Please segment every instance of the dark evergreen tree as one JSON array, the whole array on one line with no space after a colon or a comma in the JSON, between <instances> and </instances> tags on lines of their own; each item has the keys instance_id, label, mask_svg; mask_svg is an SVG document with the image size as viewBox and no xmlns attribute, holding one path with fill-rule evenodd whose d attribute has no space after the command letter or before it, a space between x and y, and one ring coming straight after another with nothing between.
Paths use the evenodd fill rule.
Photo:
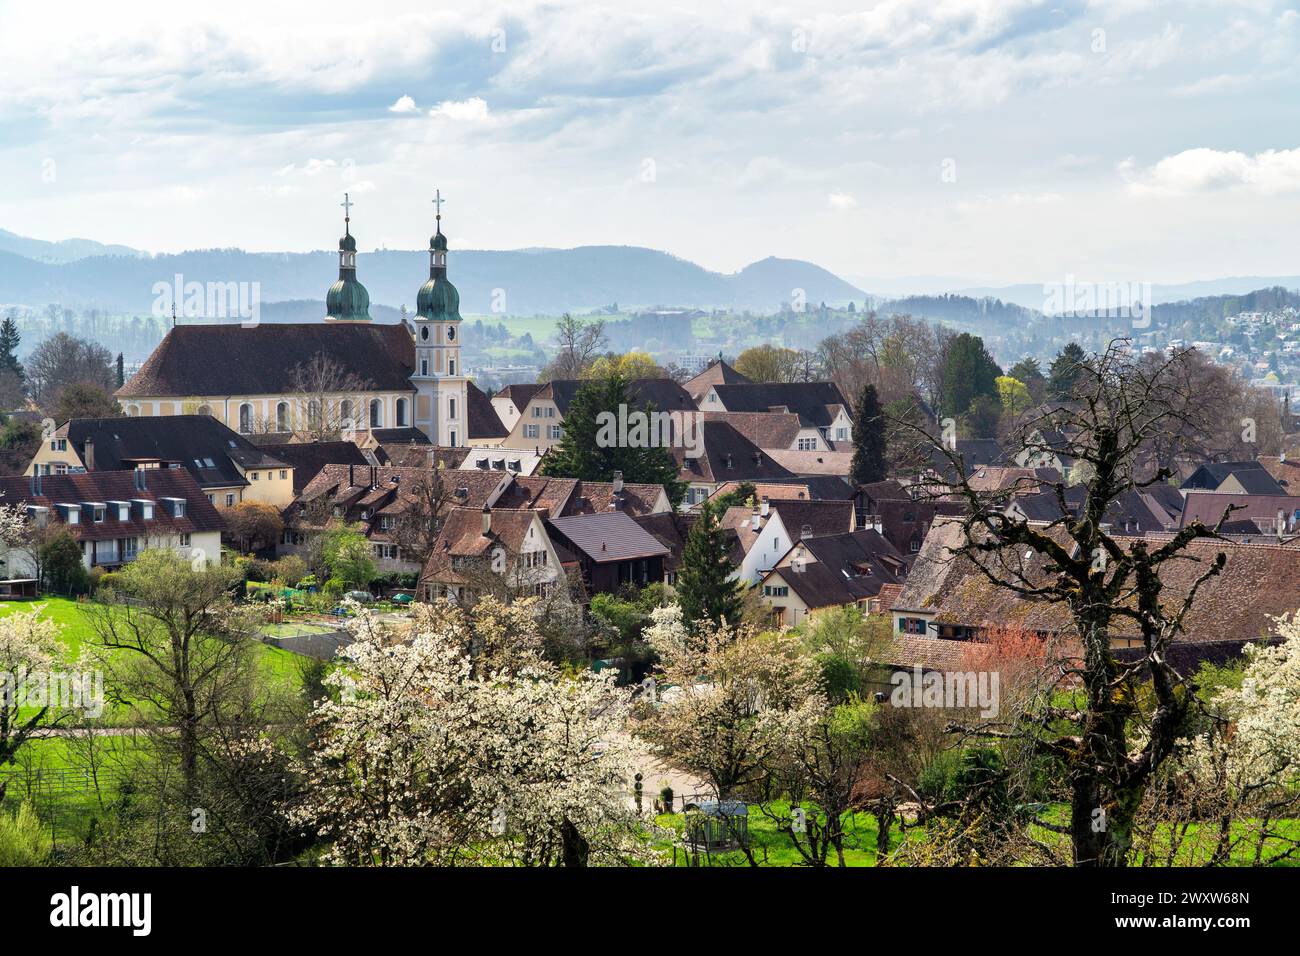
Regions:
<instances>
[{"instance_id":1,"label":"dark evergreen tree","mask_svg":"<svg viewBox=\"0 0 1300 956\"><path fill-rule=\"evenodd\" d=\"M17 350L20 343L20 334L13 316L9 314L0 325L0 368L8 368L18 375L19 379L25 381L25 371L17 356Z\"/></svg>"},{"instance_id":2,"label":"dark evergreen tree","mask_svg":"<svg viewBox=\"0 0 1300 956\"><path fill-rule=\"evenodd\" d=\"M853 484L860 485L884 480L887 476L888 467L886 457L886 425L875 386L868 383L862 390L856 410L852 435L855 447L850 469L850 478Z\"/></svg>"},{"instance_id":3,"label":"dark evergreen tree","mask_svg":"<svg viewBox=\"0 0 1300 956\"><path fill-rule=\"evenodd\" d=\"M734 623L739 619L741 606L740 585L731 576L736 569L728 557L729 548L715 508L706 502L701 508L700 514L687 537L683 551L682 564L677 583L678 600L682 608L684 621L691 629L701 622Z\"/></svg>"},{"instance_id":4,"label":"dark evergreen tree","mask_svg":"<svg viewBox=\"0 0 1300 956\"><path fill-rule=\"evenodd\" d=\"M124 357L123 353L119 352L116 359L116 377L117 387L120 388L125 384L124 369Z\"/></svg>"},{"instance_id":5,"label":"dark evergreen tree","mask_svg":"<svg viewBox=\"0 0 1300 956\"><path fill-rule=\"evenodd\" d=\"M948 417L958 417L966 413L974 399L982 395L998 399L996 380L1003 372L987 351L981 338L967 333L961 333L952 339L946 350L941 373L940 413Z\"/></svg>"},{"instance_id":6,"label":"dark evergreen tree","mask_svg":"<svg viewBox=\"0 0 1300 956\"><path fill-rule=\"evenodd\" d=\"M666 435L651 428L648 421L655 408L640 406L630 394L628 381L619 374L587 382L578 389L565 413L562 439L544 458L541 474L548 476L576 478L589 481L612 481L618 471L626 482L663 485L674 508L681 504L687 486L678 479L678 466L667 444L681 435Z\"/></svg>"},{"instance_id":7,"label":"dark evergreen tree","mask_svg":"<svg viewBox=\"0 0 1300 956\"><path fill-rule=\"evenodd\" d=\"M1086 361L1087 355L1083 348L1075 342L1070 342L1058 354L1049 367L1049 393L1052 398L1062 400L1070 397L1080 374L1080 366Z\"/></svg>"}]
</instances>

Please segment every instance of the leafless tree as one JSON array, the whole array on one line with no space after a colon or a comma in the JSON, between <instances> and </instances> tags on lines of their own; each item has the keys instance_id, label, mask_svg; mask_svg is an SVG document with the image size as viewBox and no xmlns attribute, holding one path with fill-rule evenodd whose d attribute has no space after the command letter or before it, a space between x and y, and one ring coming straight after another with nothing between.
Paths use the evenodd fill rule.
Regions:
<instances>
[{"instance_id":1,"label":"leafless tree","mask_svg":"<svg viewBox=\"0 0 1300 956\"><path fill-rule=\"evenodd\" d=\"M403 485L401 495L407 506L395 519L389 534L390 541L398 546L403 557L424 567L441 530L446 510L454 504L455 486L443 477L444 469L432 469L415 480Z\"/></svg>"},{"instance_id":2,"label":"leafless tree","mask_svg":"<svg viewBox=\"0 0 1300 956\"><path fill-rule=\"evenodd\" d=\"M29 391L34 401L44 409L53 410L63 390L74 384L88 383L111 395L116 387L113 355L104 347L93 342L77 339L62 331L38 344L25 364Z\"/></svg>"},{"instance_id":3,"label":"leafless tree","mask_svg":"<svg viewBox=\"0 0 1300 956\"><path fill-rule=\"evenodd\" d=\"M1027 600L1063 606L1080 647L1077 656L1062 663L1062 677L1079 683L1083 706L1074 708L1045 705L1022 714L1010 725L955 728L983 739L1023 739L1064 765L1071 807L1068 827L1037 819L1037 824L1069 835L1076 866L1121 866L1130 860L1136 819L1148 786L1174 749L1190 696L1168 659L1169 644L1178 636L1203 584L1221 572L1227 559L1222 552L1205 562L1187 547L1197 539L1218 537L1217 531L1195 521L1164 541L1118 540L1109 532L1107 511L1118 498L1171 477L1167 467L1141 477L1140 452L1157 435L1200 425L1187 392L1186 366L1195 359L1183 350L1160 362L1135 360L1123 339L1082 365L1073 401L1029 417L1019 427L1018 439L1026 448L1045 448L1043 434L1064 436L1052 447L1079 462L1089 476L1082 505L1076 511L1067 505L1063 480L1050 485L1062 517L1048 523L1032 523L1004 509L1001 498L971 489L960 454L918 430L918 438L949 459L955 477L950 488L968 507L953 560L969 560L995 587L1009 589ZM1160 573L1178 562L1200 563L1194 581L1177 596L1164 593ZM1142 651L1132 662L1120 663L1112 652L1112 641L1120 627L1136 632Z\"/></svg>"},{"instance_id":4,"label":"leafless tree","mask_svg":"<svg viewBox=\"0 0 1300 956\"><path fill-rule=\"evenodd\" d=\"M362 394L371 389L372 384L323 352L318 352L307 361L294 366L290 371L290 387L295 400L289 403L289 430L303 441L335 441L366 426Z\"/></svg>"},{"instance_id":5,"label":"leafless tree","mask_svg":"<svg viewBox=\"0 0 1300 956\"><path fill-rule=\"evenodd\" d=\"M555 338L558 345L558 352L545 372L545 378L561 380L580 378L608 342L604 329L604 320L597 318L585 323L565 312L556 326Z\"/></svg>"}]
</instances>

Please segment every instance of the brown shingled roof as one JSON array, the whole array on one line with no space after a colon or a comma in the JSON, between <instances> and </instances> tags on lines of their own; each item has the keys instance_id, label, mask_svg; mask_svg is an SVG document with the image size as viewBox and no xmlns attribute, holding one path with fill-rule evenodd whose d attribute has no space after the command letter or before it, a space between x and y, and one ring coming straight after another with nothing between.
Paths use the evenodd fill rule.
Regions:
<instances>
[{"instance_id":1,"label":"brown shingled roof","mask_svg":"<svg viewBox=\"0 0 1300 956\"><path fill-rule=\"evenodd\" d=\"M235 324L178 326L170 329L138 372L114 394L120 398L245 394L282 394L293 390L293 368L320 353L369 384L370 390L413 391L409 378L414 369L414 343L410 332L401 324L355 323L263 323L248 329Z\"/></svg>"},{"instance_id":2,"label":"brown shingled roof","mask_svg":"<svg viewBox=\"0 0 1300 956\"><path fill-rule=\"evenodd\" d=\"M483 440L497 438L505 438L510 432L501 421L488 396L471 381L467 381L467 406L466 410L467 428L467 440Z\"/></svg>"}]
</instances>

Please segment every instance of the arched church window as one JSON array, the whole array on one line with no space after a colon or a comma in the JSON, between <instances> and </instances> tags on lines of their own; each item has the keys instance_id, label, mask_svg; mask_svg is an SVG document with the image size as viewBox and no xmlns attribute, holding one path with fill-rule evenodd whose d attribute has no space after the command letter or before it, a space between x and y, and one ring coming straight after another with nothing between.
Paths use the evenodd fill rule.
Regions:
<instances>
[{"instance_id":1,"label":"arched church window","mask_svg":"<svg viewBox=\"0 0 1300 956\"><path fill-rule=\"evenodd\" d=\"M382 404L380 400L375 399L370 402L369 413L370 411L370 425L373 429L382 427Z\"/></svg>"},{"instance_id":2,"label":"arched church window","mask_svg":"<svg viewBox=\"0 0 1300 956\"><path fill-rule=\"evenodd\" d=\"M322 421L322 410L320 401L316 399L312 399L308 405L308 417L309 425L313 428L320 428Z\"/></svg>"},{"instance_id":3,"label":"arched church window","mask_svg":"<svg viewBox=\"0 0 1300 956\"><path fill-rule=\"evenodd\" d=\"M405 398L398 398L395 404L396 425L399 427L405 427L407 424L407 403Z\"/></svg>"},{"instance_id":4,"label":"arched church window","mask_svg":"<svg viewBox=\"0 0 1300 956\"><path fill-rule=\"evenodd\" d=\"M343 430L354 430L357 424L355 420L353 402L349 399L343 399L340 404L340 417Z\"/></svg>"},{"instance_id":5,"label":"arched church window","mask_svg":"<svg viewBox=\"0 0 1300 956\"><path fill-rule=\"evenodd\" d=\"M211 416L212 412L211 408L207 403L199 405L195 413L199 415Z\"/></svg>"},{"instance_id":6,"label":"arched church window","mask_svg":"<svg viewBox=\"0 0 1300 956\"><path fill-rule=\"evenodd\" d=\"M248 403L242 403L239 408L239 430L241 433L248 434L252 432L252 406Z\"/></svg>"},{"instance_id":7,"label":"arched church window","mask_svg":"<svg viewBox=\"0 0 1300 956\"><path fill-rule=\"evenodd\" d=\"M421 339L427 341L429 337L429 328L427 325L421 327Z\"/></svg>"},{"instance_id":8,"label":"arched church window","mask_svg":"<svg viewBox=\"0 0 1300 956\"><path fill-rule=\"evenodd\" d=\"M280 432L287 432L289 429L288 416L289 418L289 410L288 403L282 401L277 404L276 411L276 429Z\"/></svg>"},{"instance_id":9,"label":"arched church window","mask_svg":"<svg viewBox=\"0 0 1300 956\"><path fill-rule=\"evenodd\" d=\"M447 328L447 335L448 341L454 341L456 334L456 330L454 325L449 325Z\"/></svg>"}]
</instances>

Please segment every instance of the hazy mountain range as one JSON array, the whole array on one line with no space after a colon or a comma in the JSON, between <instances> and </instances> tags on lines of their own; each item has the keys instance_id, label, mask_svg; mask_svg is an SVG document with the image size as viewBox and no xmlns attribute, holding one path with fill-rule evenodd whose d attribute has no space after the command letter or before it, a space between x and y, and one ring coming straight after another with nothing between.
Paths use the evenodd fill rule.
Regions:
<instances>
[{"instance_id":1,"label":"hazy mountain range","mask_svg":"<svg viewBox=\"0 0 1300 956\"><path fill-rule=\"evenodd\" d=\"M745 309L770 313L802 292L808 306L942 293L994 299L1036 310L1044 308L1045 295L1042 282L997 286L958 276L851 277L844 279L810 262L769 257L728 276L660 251L634 246L585 246L569 249L533 248L507 251L453 250L449 272L460 293L464 313L552 314L618 305L624 309L654 306ZM42 306L55 302L67 308L139 313L152 309L157 282L173 286L178 275L186 282L259 282L262 304L284 303L287 308L270 309L269 319L311 313L337 275L337 254L331 250L306 253L251 253L236 249L190 251L161 255L87 239L36 240L0 228L0 305ZM417 290L427 274L426 251L382 250L358 255L359 277L368 289L377 318L404 305L413 310ZM1152 304L1185 301L1208 296L1241 294L1266 287L1300 288L1300 275L1219 278L1152 286Z\"/></svg>"},{"instance_id":2,"label":"hazy mountain range","mask_svg":"<svg viewBox=\"0 0 1300 956\"><path fill-rule=\"evenodd\" d=\"M801 289L809 305L865 300L866 293L813 263L772 257L752 264L732 275L718 273L663 252L632 246L588 246L569 249L536 249L505 251L453 250L448 273L460 292L462 312L528 314L599 308L616 303L623 308L658 305L774 311ZM71 258L69 243L42 243L3 233L9 251L0 251L0 303L39 306L54 302L73 309L94 308L111 312L142 312L152 308L157 282L175 286L177 274L185 282L259 282L262 303L321 298L337 276L337 252L251 253L240 250L196 250L174 255L148 255L119 246L117 254L103 254L104 246L67 261L38 260L56 251ZM383 250L358 255L358 274L374 305L414 308L416 293L428 274L428 252Z\"/></svg>"}]
</instances>

